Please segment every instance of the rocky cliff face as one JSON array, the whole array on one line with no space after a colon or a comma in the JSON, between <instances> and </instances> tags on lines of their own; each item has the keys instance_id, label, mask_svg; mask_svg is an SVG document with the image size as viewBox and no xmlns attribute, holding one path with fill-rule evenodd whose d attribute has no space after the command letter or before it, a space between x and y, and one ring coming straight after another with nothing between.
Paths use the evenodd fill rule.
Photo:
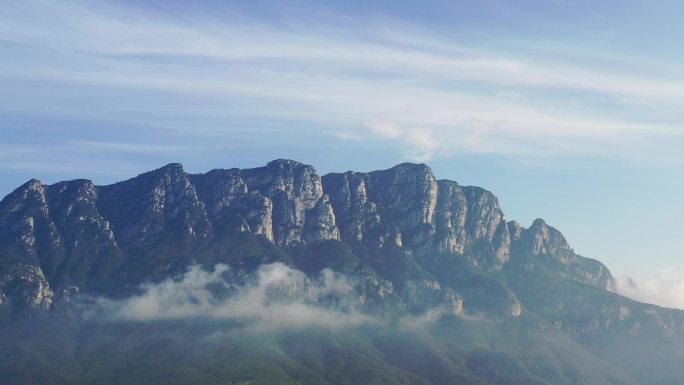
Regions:
<instances>
[{"instance_id":1,"label":"rocky cliff face","mask_svg":"<svg viewBox=\"0 0 684 385\"><path fill-rule=\"evenodd\" d=\"M337 242L351 247L357 269L369 272L371 292L362 291L363 298L395 296L399 308L419 310L422 294L431 298L430 304L447 303L451 313L460 314L482 300L454 290L463 283L455 264L462 260L485 273L503 270L515 256L532 256L554 268L559 277L603 289L613 289L614 279L602 264L576 255L559 232L538 219L527 229L515 222L507 222L495 196L487 190L436 178L426 165L404 163L387 170L364 173L351 171L320 176L313 167L289 160L277 160L255 169L218 169L202 174L187 174L180 164L172 164L110 186L96 186L88 179L63 182L48 186L32 179L0 202L0 300L38 308L49 308L55 296L67 300L70 293L89 292L114 293L120 287L130 287L177 272L193 263L232 263L234 255L242 253L242 267L245 259L280 260L296 265L287 255L292 250L296 254L323 242ZM488 297L501 299L499 314L518 316L522 310L515 294L493 278L486 278L478 292L497 292ZM409 280L399 280L397 270L416 265ZM440 285L438 276L451 268L455 272ZM388 250L397 257L380 257ZM383 279L383 270L395 275Z\"/></svg>"},{"instance_id":2,"label":"rocky cliff face","mask_svg":"<svg viewBox=\"0 0 684 385\"><path fill-rule=\"evenodd\" d=\"M487 269L500 270L510 257L511 241L508 224L495 196L488 191L477 187L459 185L455 182L447 180L436 180L429 168L423 164L400 164L388 170L366 173L350 172L339 174L330 174L323 177L324 192L329 195L341 231L342 239L348 241L362 241L371 245L380 246L389 243L406 248L416 255L441 254L466 255L474 263Z\"/></svg>"},{"instance_id":3,"label":"rocky cliff face","mask_svg":"<svg viewBox=\"0 0 684 385\"><path fill-rule=\"evenodd\" d=\"M158 170L143 174L135 178L109 186L103 186L99 190L98 208L103 216L110 222L118 244L124 248L135 251L143 249L164 240L182 243L189 243L212 236L213 228L207 214L204 202L200 201L196 189L180 164L170 164Z\"/></svg>"},{"instance_id":4,"label":"rocky cliff face","mask_svg":"<svg viewBox=\"0 0 684 385\"><path fill-rule=\"evenodd\" d=\"M577 255L567 242L563 235L556 229L548 225L541 219L536 219L529 229L520 229L519 234L513 243L513 247L518 253L531 255L540 258L555 262L561 274L565 278L611 291L616 291L614 279L605 266L598 261L585 258Z\"/></svg>"},{"instance_id":5,"label":"rocky cliff face","mask_svg":"<svg viewBox=\"0 0 684 385\"><path fill-rule=\"evenodd\" d=\"M405 163L382 171L333 173L321 177L313 167L288 160L276 160L263 167L248 169L216 169L203 174L187 174L179 164L172 164L113 185L97 186L85 179L47 185L32 179L0 201L0 341L0 375L14 383L41 383L46 377L66 385L81 377L85 382L106 383L128 376L148 384L147 372L159 379L202 372L210 382L237 357L260 352L244 362L257 365L223 378L228 382L252 380L251 373L290 373L298 364L303 371L286 380L265 379L263 383L310 382L466 384L673 384L681 380L680 364L684 349L684 312L636 302L614 293L615 281L602 263L577 255L559 231L538 218L528 227L506 219L495 196L485 189L437 179L426 165ZM265 346L255 348L251 332L246 349L229 349L216 335L237 335L250 320L195 320L176 328L181 322L99 322L88 316L99 303L117 303L152 287L165 288L195 265L225 273L223 285L190 280L220 300L240 292L243 286L255 285L261 268L284 265L297 270L286 269L287 280L274 279L264 290L267 299L295 305L314 303L324 308L304 316L317 318L331 307L379 322L369 328L344 330L338 339L331 331L330 345L321 345L322 332L282 333L287 341L277 356L287 359L264 371L263 362L274 362L272 335ZM379 362L394 370L429 377L430 381L396 381L394 377L377 377ZM197 364L188 371L188 346L196 346ZM174 289L170 292L195 301L194 290ZM339 347L351 341L371 341L373 345ZM221 341L207 349L197 341ZM350 377L345 373L369 373L368 377ZM340 278L328 281L315 278L327 275ZM366 367L344 366L351 362L371 365ZM322 356L330 366L318 367ZM323 381L311 373L331 376Z\"/></svg>"}]
</instances>

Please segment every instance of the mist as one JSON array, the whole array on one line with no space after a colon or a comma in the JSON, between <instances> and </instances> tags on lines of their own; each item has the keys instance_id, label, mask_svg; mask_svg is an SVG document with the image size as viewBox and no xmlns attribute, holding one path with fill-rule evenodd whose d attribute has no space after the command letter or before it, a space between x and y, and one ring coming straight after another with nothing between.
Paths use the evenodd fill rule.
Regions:
<instances>
[{"instance_id":1,"label":"mist","mask_svg":"<svg viewBox=\"0 0 684 385\"><path fill-rule=\"evenodd\" d=\"M673 308L684 309L684 269L670 268L660 269L653 273L649 274L633 274L622 276L617 280L619 293L630 298L640 301Z\"/></svg>"},{"instance_id":2,"label":"mist","mask_svg":"<svg viewBox=\"0 0 684 385\"><path fill-rule=\"evenodd\" d=\"M91 315L110 320L147 321L201 318L238 321L247 327L258 330L270 330L284 328L298 329L315 326L337 329L357 326L375 321L370 317L361 313L357 307L358 299L349 280L345 277L328 270L323 270L319 276L310 278L300 271L278 262L261 266L255 273L245 277L243 284L235 283L235 273L225 264L217 264L209 271L197 265L192 266L180 277L167 279L157 284L148 283L141 286L141 293L121 300L102 298L96 300L97 310Z\"/></svg>"}]
</instances>

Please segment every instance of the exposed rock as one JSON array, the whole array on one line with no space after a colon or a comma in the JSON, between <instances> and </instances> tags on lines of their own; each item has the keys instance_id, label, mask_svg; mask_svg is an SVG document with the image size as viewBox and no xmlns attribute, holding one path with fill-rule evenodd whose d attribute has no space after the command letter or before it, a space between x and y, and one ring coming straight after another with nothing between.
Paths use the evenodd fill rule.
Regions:
<instances>
[{"instance_id":1,"label":"exposed rock","mask_svg":"<svg viewBox=\"0 0 684 385\"><path fill-rule=\"evenodd\" d=\"M101 187L98 207L103 216L109 220L118 243L134 249L144 248L151 244L170 238L186 244L212 236L212 227L203 202L199 200L194 186L180 164L170 164L162 168L139 176L133 179L108 186Z\"/></svg>"},{"instance_id":2,"label":"exposed rock","mask_svg":"<svg viewBox=\"0 0 684 385\"><path fill-rule=\"evenodd\" d=\"M279 246L288 246L303 243L307 239L304 229L307 219L315 223L309 227L319 232L310 239L339 239L339 232L332 228L335 226L332 211L322 207L313 211L323 196L323 190L320 176L313 167L289 160L277 160L269 163L265 167L240 171L250 191L257 191L272 201L272 217L273 239ZM326 231L320 232L320 226L326 222L331 227ZM310 209L314 212L307 217L307 213Z\"/></svg>"},{"instance_id":3,"label":"exposed rock","mask_svg":"<svg viewBox=\"0 0 684 385\"><path fill-rule=\"evenodd\" d=\"M269 241L274 241L273 228L273 204L271 200L257 192L253 192L241 195L235 200L234 204L231 208L244 217L249 226L250 230L255 234L265 236Z\"/></svg>"},{"instance_id":4,"label":"exposed rock","mask_svg":"<svg viewBox=\"0 0 684 385\"><path fill-rule=\"evenodd\" d=\"M87 180L77 180L46 186L36 180L29 181L0 202L0 272L18 263L39 268L45 285L39 285L42 298L48 298L49 287L57 288L57 297L64 298L81 291L121 291L113 282L125 281L126 288L132 289L145 280L154 280L182 270L190 263L237 263L239 269L253 269L265 261L279 260L291 264L286 253L328 240L340 240L359 249L355 262L340 262L339 266L358 264L357 268L370 269L366 262L395 275L397 269L412 269L413 278L386 278L373 272L363 277L359 297L366 304L396 300L396 305L418 310L428 305L419 300L424 293L434 305L446 300L453 313L462 312L464 297L434 288L442 284L457 288L464 296L475 295L480 299L499 298L506 289L497 282L481 282L478 291L468 294L456 282L440 283L422 270L449 268L452 275L461 273L452 263L462 260L485 272L501 270L514 255L559 262L558 279L567 279L609 290L614 289L614 279L601 263L576 255L560 232L538 220L527 230L514 221L506 222L496 197L486 190L446 180L437 181L427 165L405 163L383 171L332 173L321 178L313 167L289 160L275 160L264 167L249 169L217 169L204 174L186 174L180 164L172 164L113 185L97 187ZM513 294L512 301L501 301L497 310L493 300L481 309L516 317L523 310ZM405 259L378 261L377 254L384 249L396 250ZM0 292L0 301L9 299L5 290ZM536 265L528 263L527 271L534 273ZM433 286L425 286L421 282L433 282Z\"/></svg>"},{"instance_id":5,"label":"exposed rock","mask_svg":"<svg viewBox=\"0 0 684 385\"><path fill-rule=\"evenodd\" d=\"M0 203L0 255L13 258L17 262L40 264L40 256L49 254L51 257L63 254L62 243L54 223L50 220L50 211L47 203L46 188L40 181L32 179L4 198Z\"/></svg>"},{"instance_id":6,"label":"exposed rock","mask_svg":"<svg viewBox=\"0 0 684 385\"><path fill-rule=\"evenodd\" d=\"M567 265L572 263L572 257L574 253L561 233L549 226L541 219L536 219L526 233L528 247L533 255L558 255L561 262Z\"/></svg>"},{"instance_id":7,"label":"exposed rock","mask_svg":"<svg viewBox=\"0 0 684 385\"><path fill-rule=\"evenodd\" d=\"M511 241L516 241L520 239L522 235L522 233L524 229L517 221L514 220L507 223L508 228Z\"/></svg>"},{"instance_id":8,"label":"exposed rock","mask_svg":"<svg viewBox=\"0 0 684 385\"><path fill-rule=\"evenodd\" d=\"M342 174L329 174L323 177L323 188L330 197L343 240L363 241L372 245L381 246L388 242L407 248L416 255L424 255L433 253L464 254L468 249L474 262L493 269L499 269L508 260L510 252L510 238L497 199L488 191L473 187L462 187L452 181L435 179L429 167L421 164L404 163L387 170L368 173L347 172Z\"/></svg>"},{"instance_id":9,"label":"exposed rock","mask_svg":"<svg viewBox=\"0 0 684 385\"><path fill-rule=\"evenodd\" d=\"M447 310L450 315L459 316L464 315L463 304L463 298L451 288L446 288L443 292L443 303Z\"/></svg>"},{"instance_id":10,"label":"exposed rock","mask_svg":"<svg viewBox=\"0 0 684 385\"><path fill-rule=\"evenodd\" d=\"M455 182L440 179L436 220L436 242L434 248L437 252L443 253L464 254L468 236L466 232L466 220L468 204L462 188Z\"/></svg>"},{"instance_id":11,"label":"exposed rock","mask_svg":"<svg viewBox=\"0 0 684 385\"><path fill-rule=\"evenodd\" d=\"M431 249L431 242L434 235L434 219L437 201L437 182L428 166L421 164L414 164L404 163L387 170L370 172L366 178L370 197L376 204L383 222L387 225L391 236L394 225L401 234L401 244L417 252L425 252Z\"/></svg>"},{"instance_id":12,"label":"exposed rock","mask_svg":"<svg viewBox=\"0 0 684 385\"><path fill-rule=\"evenodd\" d=\"M42 270L39 266L17 263L9 268L0 278L0 291L14 306L35 309L49 309L52 303L54 294Z\"/></svg>"},{"instance_id":13,"label":"exposed rock","mask_svg":"<svg viewBox=\"0 0 684 385\"><path fill-rule=\"evenodd\" d=\"M337 225L340 230L341 239L347 241L368 241L377 242L377 229L381 221L375 203L369 201L365 179L367 175L354 172L347 172L342 174L337 173L325 175L322 180L325 192L330 197L330 201L334 211Z\"/></svg>"},{"instance_id":14,"label":"exposed rock","mask_svg":"<svg viewBox=\"0 0 684 385\"><path fill-rule=\"evenodd\" d=\"M357 312L383 323L361 330L360 336L415 318L428 328L405 346L383 331L370 346L380 348L357 356L332 354L341 359L389 355L394 347L416 347L420 376L436 367L441 374L452 370L440 363L452 359L457 368L470 361L468 349L497 352L481 369L489 374L534 372L535 376L517 378L519 383L651 383L652 370L645 371L645 381L623 381L617 371L639 365L643 349L660 361L679 349L684 331L684 312L640 303L613 293L615 281L603 263L577 255L560 232L538 219L527 229L514 221L507 222L495 196L487 190L435 178L427 165L402 164L386 171L333 173L321 178L311 166L281 159L251 170L219 169L190 176L176 163L113 185L96 187L86 179L46 185L32 179L0 201L0 325L30 319L42 322L79 316L102 296L118 301L182 275L191 264L206 268L223 264L226 282L212 282L205 288L221 302L245 285L266 289L264 300L293 304L298 311L310 305L328 306L355 317ZM36 350L38 359L31 358L32 344L9 345L5 355L31 369L59 345L48 339L47 350ZM271 282L258 282L260 268L275 261L293 268ZM320 356L324 333L317 332L313 339L294 349ZM436 377L434 383L487 382L459 372L457 377ZM188 325L215 325L237 331L247 323L240 322L192 322ZM35 341L52 333L52 329L19 327ZM627 365L611 360L632 345L638 348L623 357L636 357ZM62 378L65 382L81 374L89 359L73 364L73 374ZM585 368L606 366L607 376L584 375ZM345 280L316 279L328 269L344 276ZM63 376L62 361L46 362ZM658 384L678 383L677 375L663 378ZM63 351L83 357L77 344ZM615 345L604 353L595 349L606 342ZM521 343L532 351L518 359ZM48 309L60 317L46 317L37 311ZM552 355L538 366L539 352ZM563 365L568 357L578 363L577 368ZM348 348L366 347L353 341ZM182 295L194 301L192 290ZM32 377L23 382L35 382L44 377ZM677 366L676 353L668 365ZM150 342L156 346L159 340L155 335ZM84 335L73 329L75 339ZM511 350L499 355L500 348Z\"/></svg>"},{"instance_id":15,"label":"exposed rock","mask_svg":"<svg viewBox=\"0 0 684 385\"><path fill-rule=\"evenodd\" d=\"M519 317L522 313L522 307L520 303L521 302L516 301L509 303L508 311L506 315L508 317Z\"/></svg>"},{"instance_id":16,"label":"exposed rock","mask_svg":"<svg viewBox=\"0 0 684 385\"><path fill-rule=\"evenodd\" d=\"M100 258L113 259L117 258L119 253L118 246L108 221L101 216L97 208L98 192L93 183L88 180L76 180L67 182L61 182L48 187L48 201L50 209L50 215L60 236L65 251L63 257L53 255L49 263L43 265L51 279L55 279L59 276L67 276L70 280L84 286L90 278L101 279L101 276L89 277L93 268L99 264L115 263L115 261L100 261Z\"/></svg>"},{"instance_id":17,"label":"exposed rock","mask_svg":"<svg viewBox=\"0 0 684 385\"><path fill-rule=\"evenodd\" d=\"M556 229L548 225L541 219L536 219L529 229L523 230L514 247L519 253L548 258L558 261L564 268L563 277L611 291L615 291L616 284L615 280L605 266L598 261L577 255L567 242L563 235Z\"/></svg>"},{"instance_id":18,"label":"exposed rock","mask_svg":"<svg viewBox=\"0 0 684 385\"><path fill-rule=\"evenodd\" d=\"M191 175L191 180L196 186L198 195L207 208L208 214L216 231L222 231L235 217L239 217L245 221L254 234L265 236L269 240L273 241L273 226L272 222L273 210L272 201L257 191L250 191L246 182L242 177L239 169L217 169L204 174Z\"/></svg>"},{"instance_id":19,"label":"exposed rock","mask_svg":"<svg viewBox=\"0 0 684 385\"><path fill-rule=\"evenodd\" d=\"M224 170L226 169L216 169L210 171L205 174L198 174L189 176L196 189L198 195L205 206L209 216L215 224L220 221L236 200L243 195L248 193L247 184L240 175L240 171L237 169Z\"/></svg>"},{"instance_id":20,"label":"exposed rock","mask_svg":"<svg viewBox=\"0 0 684 385\"><path fill-rule=\"evenodd\" d=\"M328 195L323 195L316 204L313 209L307 211L307 216L304 233L306 242L314 242L322 240L335 239L340 239L339 231L335 223L335 217L333 209L330 203Z\"/></svg>"}]
</instances>

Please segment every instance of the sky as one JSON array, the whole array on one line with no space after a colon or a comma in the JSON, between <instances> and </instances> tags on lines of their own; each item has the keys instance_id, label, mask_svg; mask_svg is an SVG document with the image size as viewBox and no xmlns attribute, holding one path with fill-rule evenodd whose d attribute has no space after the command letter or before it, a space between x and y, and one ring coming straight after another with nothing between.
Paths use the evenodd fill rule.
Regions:
<instances>
[{"instance_id":1,"label":"sky","mask_svg":"<svg viewBox=\"0 0 684 385\"><path fill-rule=\"evenodd\" d=\"M0 6L0 197L34 177L46 183L84 177L106 185L173 162L183 163L187 172L205 172L213 168L258 167L275 158L289 158L313 165L321 172L383 169L405 161L427 163L439 179L452 179L464 185L479 185L496 193L507 217L528 225L539 216L563 232L577 253L604 261L632 297L684 308L684 252L681 246L684 175L684 57L681 1L496 0L466 1L194 1L72 1L4 0Z\"/></svg>"}]
</instances>

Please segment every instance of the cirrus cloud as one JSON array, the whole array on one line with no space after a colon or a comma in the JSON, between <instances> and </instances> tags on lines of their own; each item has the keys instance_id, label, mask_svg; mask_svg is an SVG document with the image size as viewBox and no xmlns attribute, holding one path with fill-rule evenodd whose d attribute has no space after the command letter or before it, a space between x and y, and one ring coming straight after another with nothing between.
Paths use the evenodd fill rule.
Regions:
<instances>
[{"instance_id":1,"label":"cirrus cloud","mask_svg":"<svg viewBox=\"0 0 684 385\"><path fill-rule=\"evenodd\" d=\"M407 23L363 24L351 32L334 19L323 25L258 23L246 16L236 16L222 8L212 16L190 13L181 21L171 15L121 3L102 1L47 2L39 0L9 1L0 10L0 42L5 53L0 67L5 93L0 95L3 113L115 119L120 125L143 124L146 130L183 136L191 129L193 140L210 145L217 136L234 135L269 137L244 126L244 122L284 121L297 122L299 135L332 135L354 141L368 137L401 145L407 157L425 161L435 156L459 153L490 153L510 155L583 155L623 160L678 161L684 123L678 111L684 99L684 83L654 69L638 75L617 69L606 71L606 65L591 66L568 54L565 61L534 46L516 54L480 48L470 42L446 39ZM206 146L197 145L195 153L206 151ZM112 141L125 150L127 143ZM591 59L601 63L601 54ZM330 133L320 127L335 127Z\"/></svg>"}]
</instances>

